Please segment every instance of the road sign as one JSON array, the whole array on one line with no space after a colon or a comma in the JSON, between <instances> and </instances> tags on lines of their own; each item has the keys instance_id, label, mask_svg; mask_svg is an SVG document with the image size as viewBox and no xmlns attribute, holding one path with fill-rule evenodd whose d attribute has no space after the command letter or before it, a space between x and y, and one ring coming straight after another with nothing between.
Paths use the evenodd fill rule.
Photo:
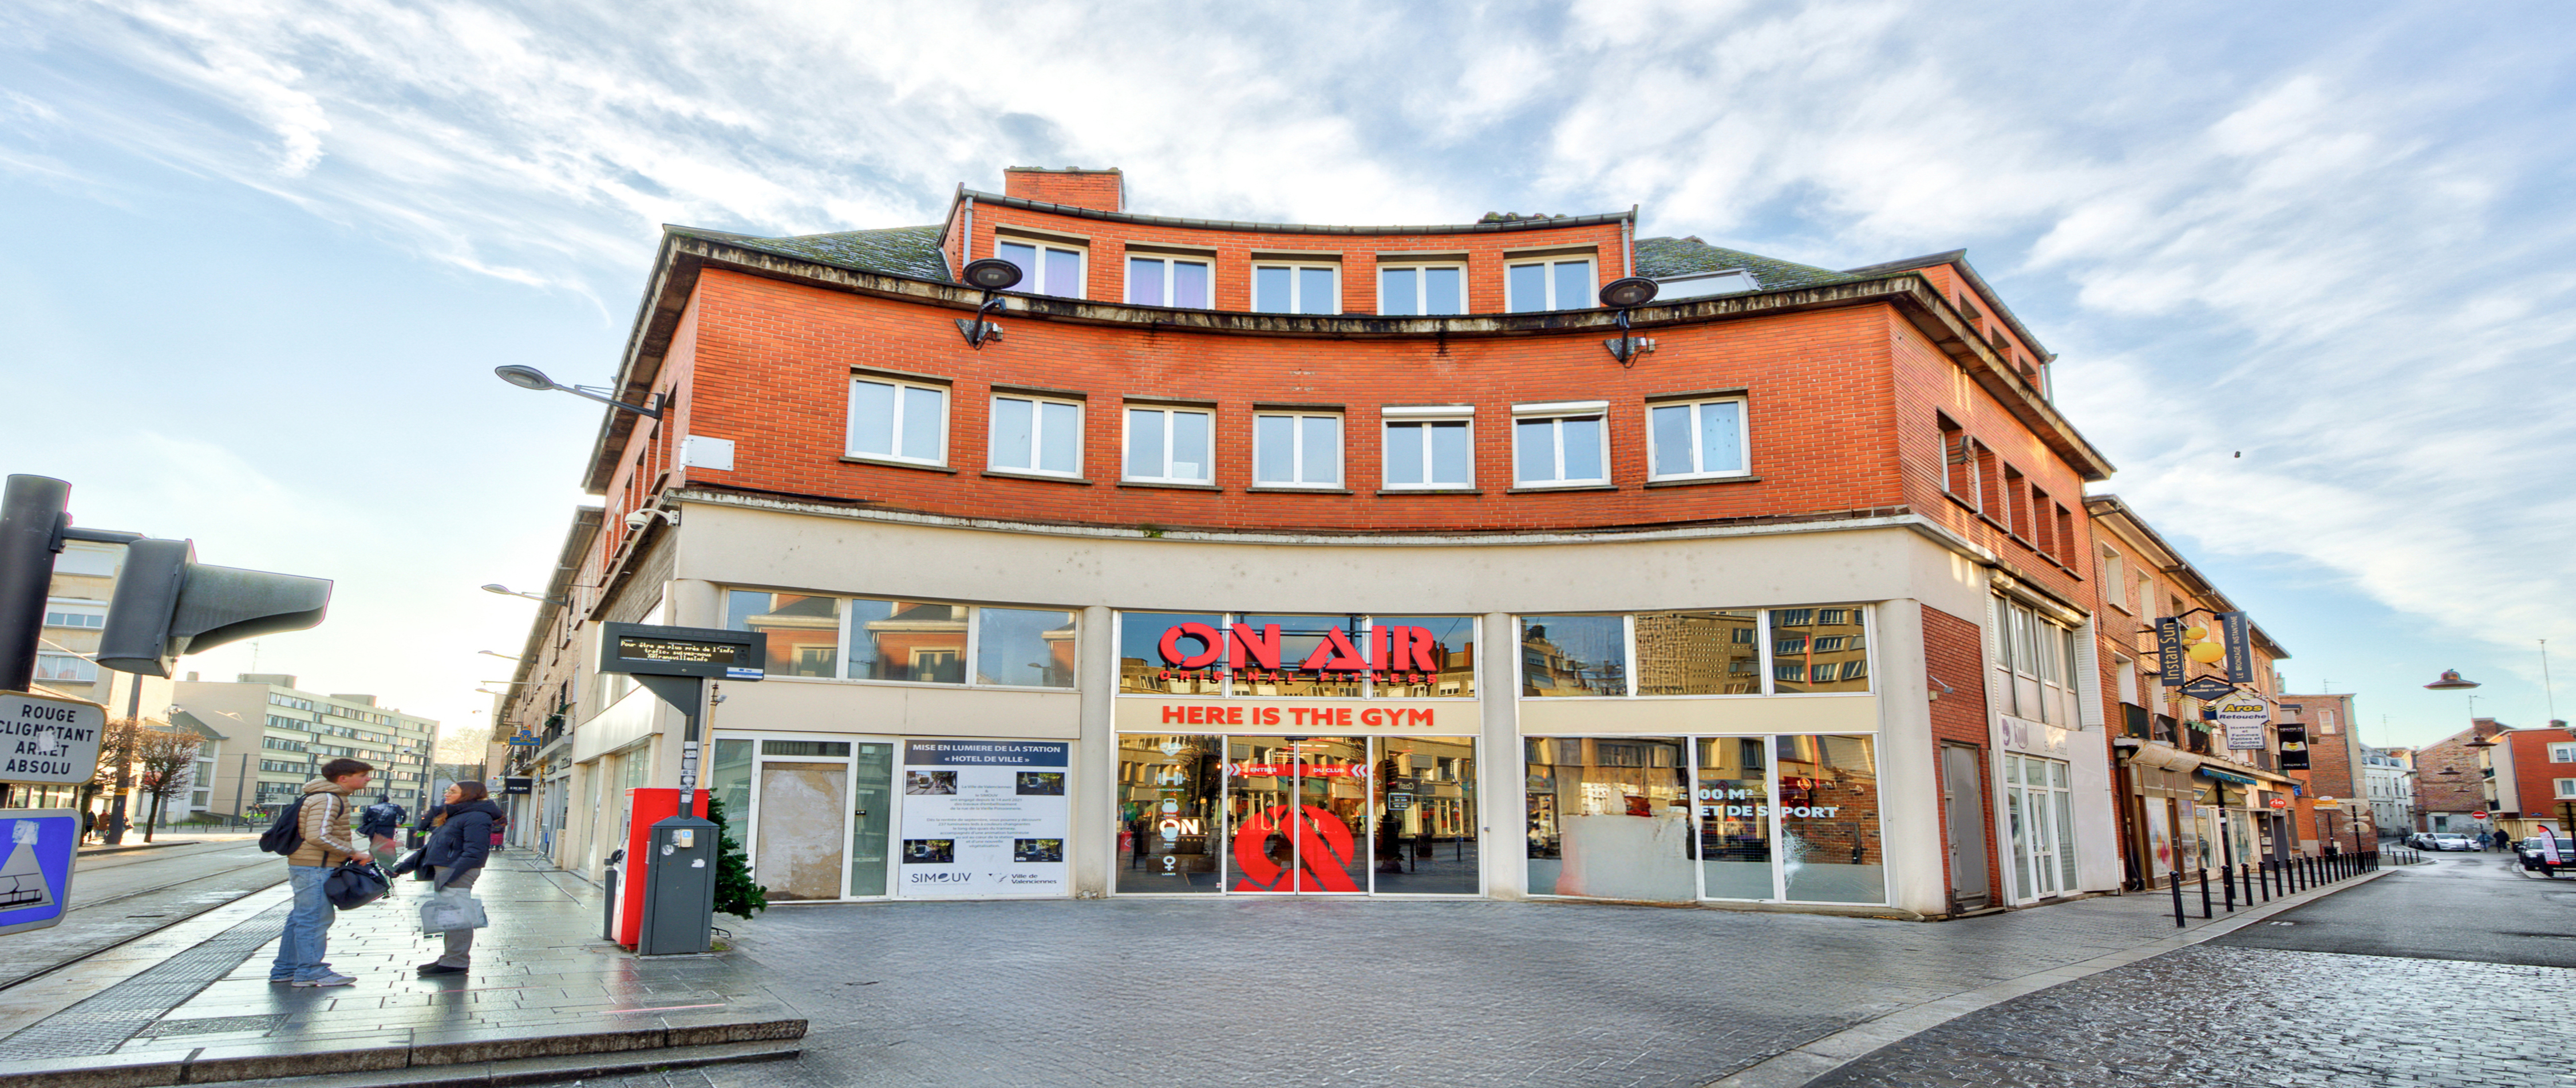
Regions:
<instances>
[{"instance_id":1,"label":"road sign","mask_svg":"<svg viewBox=\"0 0 2576 1088\"><path fill-rule=\"evenodd\" d=\"M2489 819L2487 813L2483 812L2472 812L2471 819L2482 821Z\"/></svg>"},{"instance_id":2,"label":"road sign","mask_svg":"<svg viewBox=\"0 0 2576 1088\"><path fill-rule=\"evenodd\" d=\"M0 890L0 935L57 925L69 910L71 878L79 834L79 813L72 809L0 809Z\"/></svg>"},{"instance_id":3,"label":"road sign","mask_svg":"<svg viewBox=\"0 0 2576 1088\"><path fill-rule=\"evenodd\" d=\"M2216 677L2200 677L2182 684L2179 689L2180 693L2188 697L2205 701L2223 698L2235 690L2234 685Z\"/></svg>"},{"instance_id":4,"label":"road sign","mask_svg":"<svg viewBox=\"0 0 2576 1088\"><path fill-rule=\"evenodd\" d=\"M17 783L76 784L88 782L96 771L106 719L105 707L88 701L35 695L19 692L0 692L0 781Z\"/></svg>"},{"instance_id":5,"label":"road sign","mask_svg":"<svg viewBox=\"0 0 2576 1088\"><path fill-rule=\"evenodd\" d=\"M2260 750L2270 747L2265 728L2270 720L2270 709L2264 702L2251 696L2232 693L2218 699L2213 706L2215 721L2224 727L2228 750Z\"/></svg>"},{"instance_id":6,"label":"road sign","mask_svg":"<svg viewBox=\"0 0 2576 1088\"><path fill-rule=\"evenodd\" d=\"M2269 807L2276 809L2286 809L2290 803L2287 798L2283 798L2275 797L2269 801Z\"/></svg>"}]
</instances>

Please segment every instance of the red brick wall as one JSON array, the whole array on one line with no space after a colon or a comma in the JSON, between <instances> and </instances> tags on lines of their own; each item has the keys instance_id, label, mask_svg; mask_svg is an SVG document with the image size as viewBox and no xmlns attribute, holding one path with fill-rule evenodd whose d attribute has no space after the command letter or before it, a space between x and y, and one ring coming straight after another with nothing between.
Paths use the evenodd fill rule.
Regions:
<instances>
[{"instance_id":1,"label":"red brick wall","mask_svg":"<svg viewBox=\"0 0 2576 1088\"><path fill-rule=\"evenodd\" d=\"M1986 835L1990 904L2004 904L1990 772L1989 718L1985 700L1985 653L1979 624L1930 607L1922 608L1926 665L1929 676L1942 682L1926 684L1940 696L1930 703L1931 732L1936 743L1951 742L1975 747L1983 770L1980 778ZM1945 889L1953 885L1948 863L1948 829L1946 819L1942 827ZM1943 787L1938 759L1923 772L1933 776L1936 793Z\"/></svg>"},{"instance_id":2,"label":"red brick wall","mask_svg":"<svg viewBox=\"0 0 2576 1088\"><path fill-rule=\"evenodd\" d=\"M2477 751L2464 746L2471 734L2492 737L2506 728L2490 718L2473 719L2472 729L2419 749L2416 758L2416 796L2419 830L2431 830L2430 812L2460 813L2484 810L2483 777ZM2462 831L2457 819L2448 830ZM2443 773L2452 769L2460 772L2454 776Z\"/></svg>"},{"instance_id":3,"label":"red brick wall","mask_svg":"<svg viewBox=\"0 0 2576 1088\"><path fill-rule=\"evenodd\" d=\"M2576 778L2576 763L2549 763L2549 744L2576 741L2576 730L2540 728L2515 730L2503 735L2502 742L2511 745L2510 757L2519 810L2529 817L2555 820L2561 818L2562 810L2556 796L2554 780L2558 778Z\"/></svg>"},{"instance_id":4,"label":"red brick wall","mask_svg":"<svg viewBox=\"0 0 2576 1088\"><path fill-rule=\"evenodd\" d=\"M2091 520L2082 510L2082 478L1948 356L1891 311L1888 316L1896 395L1893 420L1903 461L1906 501L1913 509L1995 552L2026 580L2044 585L2071 601L2092 604L2096 594L2089 580L2094 565ZM1995 477L2008 466L2027 477L2015 507L2027 500L2032 485L2048 493L2050 528L2042 534L2035 519L2029 535L2014 535L2003 522L1950 495L1937 413L1947 416L1996 453ZM2057 505L2069 510L2073 529L2060 542L2053 521ZM1985 490L1992 492L2000 481L1989 478ZM2052 545L2042 552L2041 537Z\"/></svg>"},{"instance_id":5,"label":"red brick wall","mask_svg":"<svg viewBox=\"0 0 2576 1088\"><path fill-rule=\"evenodd\" d=\"M1828 310L1659 331L1660 350L1623 369L1592 335L1455 340L1357 341L1188 333L1005 317L1003 341L970 351L956 332L953 311L708 270L693 301L686 412L675 417L688 432L736 441L735 471L690 470L692 482L870 501L897 510L1099 524L1366 531L1573 529L1882 510L1901 504L1888 385L1884 307ZM1752 481L1646 488L1645 396L1718 387L1748 388ZM953 380L947 471L842 462L851 368L883 368ZM1613 490L1510 494L1510 405L1519 402L1607 399ZM990 389L996 382L1086 393L1084 484L985 476ZM1380 405L1410 403L1474 403L1476 495L1380 494ZM1124 396L1182 398L1217 403L1216 491L1119 486ZM1282 402L1344 405L1346 494L1249 493L1253 404Z\"/></svg>"},{"instance_id":6,"label":"red brick wall","mask_svg":"<svg viewBox=\"0 0 2576 1088\"><path fill-rule=\"evenodd\" d=\"M1023 199L1112 212L1123 211L1123 176L1119 171L1057 170L1010 168L1004 171L1005 195Z\"/></svg>"}]
</instances>

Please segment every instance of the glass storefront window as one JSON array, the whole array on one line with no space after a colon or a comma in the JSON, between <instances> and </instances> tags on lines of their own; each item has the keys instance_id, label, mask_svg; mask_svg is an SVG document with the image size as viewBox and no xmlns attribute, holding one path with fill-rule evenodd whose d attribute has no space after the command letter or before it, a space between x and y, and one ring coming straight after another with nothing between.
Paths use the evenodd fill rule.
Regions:
<instances>
[{"instance_id":1,"label":"glass storefront window","mask_svg":"<svg viewBox=\"0 0 2576 1088\"><path fill-rule=\"evenodd\" d=\"M1700 850L1704 898L1771 899L1776 895L1772 871L1772 821L1764 737L1713 737L1698 740L1698 795Z\"/></svg>"},{"instance_id":2,"label":"glass storefront window","mask_svg":"<svg viewBox=\"0 0 2576 1088\"><path fill-rule=\"evenodd\" d=\"M1070 611L987 608L976 609L977 658L975 683L982 684L1055 688L1074 688L1077 620Z\"/></svg>"},{"instance_id":3,"label":"glass storefront window","mask_svg":"<svg viewBox=\"0 0 2576 1088\"><path fill-rule=\"evenodd\" d=\"M849 678L959 684L964 684L968 613L966 606L909 601L859 598L850 600L852 638L847 661Z\"/></svg>"},{"instance_id":4,"label":"glass storefront window","mask_svg":"<svg viewBox=\"0 0 2576 1088\"><path fill-rule=\"evenodd\" d=\"M1375 812L1373 890L1383 894L1477 894L1481 889L1473 739L1383 738L1376 740L1377 762L1371 782Z\"/></svg>"},{"instance_id":5,"label":"glass storefront window","mask_svg":"<svg viewBox=\"0 0 2576 1088\"><path fill-rule=\"evenodd\" d=\"M1521 616L1522 692L1525 697L1624 696L1627 692L1627 656L1624 618L1616 615L1583 616Z\"/></svg>"},{"instance_id":6,"label":"glass storefront window","mask_svg":"<svg viewBox=\"0 0 2576 1088\"><path fill-rule=\"evenodd\" d=\"M1776 741L1782 860L1787 900L1808 902L1883 903L1886 897L1873 738L1861 736L1780 736Z\"/></svg>"},{"instance_id":7,"label":"glass storefront window","mask_svg":"<svg viewBox=\"0 0 2576 1088\"><path fill-rule=\"evenodd\" d=\"M1403 648L1394 646L1395 635L1372 637L1385 639L1380 669L1369 685L1372 698L1475 698L1477 618L1472 616L1421 617L1377 617L1371 619L1371 631L1399 631L1407 644Z\"/></svg>"},{"instance_id":8,"label":"glass storefront window","mask_svg":"<svg viewBox=\"0 0 2576 1088\"><path fill-rule=\"evenodd\" d=\"M1368 797L1364 780L1369 771L1367 738L1234 736L1227 738L1227 888L1234 892L1355 893L1367 891Z\"/></svg>"},{"instance_id":9,"label":"glass storefront window","mask_svg":"<svg viewBox=\"0 0 2576 1088\"><path fill-rule=\"evenodd\" d=\"M1118 615L1120 642L1120 694L1218 695L1224 691L1225 618L1222 614L1125 612Z\"/></svg>"},{"instance_id":10,"label":"glass storefront window","mask_svg":"<svg viewBox=\"0 0 2576 1088\"><path fill-rule=\"evenodd\" d=\"M1358 697L1362 694L1364 672L1307 667L1367 653L1368 633L1356 617L1336 615L1249 615L1235 616L1230 631L1239 626L1250 631L1228 636L1233 642L1235 696ZM1270 667L1271 635L1276 627L1276 668Z\"/></svg>"},{"instance_id":11,"label":"glass storefront window","mask_svg":"<svg viewBox=\"0 0 2576 1088\"><path fill-rule=\"evenodd\" d=\"M1869 692L1863 609L1851 606L1834 607L1770 609L1773 689L1773 693Z\"/></svg>"},{"instance_id":12,"label":"glass storefront window","mask_svg":"<svg viewBox=\"0 0 2576 1088\"><path fill-rule=\"evenodd\" d=\"M849 862L849 894L853 896L880 896L888 894L889 845L892 811L893 744L886 743L858 743L852 768L853 800L852 840Z\"/></svg>"},{"instance_id":13,"label":"glass storefront window","mask_svg":"<svg viewBox=\"0 0 2576 1088\"><path fill-rule=\"evenodd\" d=\"M1762 690L1759 656L1759 612L1752 610L1643 613L1635 617L1638 696L1760 694Z\"/></svg>"},{"instance_id":14,"label":"glass storefront window","mask_svg":"<svg viewBox=\"0 0 2576 1088\"><path fill-rule=\"evenodd\" d=\"M738 840L745 836L751 814L752 741L745 739L719 739L714 742L713 757L708 766L706 787L714 799L722 805L730 834Z\"/></svg>"},{"instance_id":15,"label":"glass storefront window","mask_svg":"<svg viewBox=\"0 0 2576 1088\"><path fill-rule=\"evenodd\" d=\"M1123 893L1214 893L1220 891L1222 837L1218 823L1224 766L1222 737L1125 735L1119 737L1117 780L1119 819L1116 852L1116 889Z\"/></svg>"},{"instance_id":16,"label":"glass storefront window","mask_svg":"<svg viewBox=\"0 0 2576 1088\"><path fill-rule=\"evenodd\" d=\"M1529 844L1528 885L1532 893L1653 901L1692 901L1698 884L1692 866L1689 750L1680 738L1547 738L1526 740L1528 761L1525 806Z\"/></svg>"},{"instance_id":17,"label":"glass storefront window","mask_svg":"<svg viewBox=\"0 0 2576 1088\"><path fill-rule=\"evenodd\" d=\"M761 633L764 637L765 669L770 676L834 677L839 650L841 602L837 597L736 590L726 593L726 629Z\"/></svg>"}]
</instances>

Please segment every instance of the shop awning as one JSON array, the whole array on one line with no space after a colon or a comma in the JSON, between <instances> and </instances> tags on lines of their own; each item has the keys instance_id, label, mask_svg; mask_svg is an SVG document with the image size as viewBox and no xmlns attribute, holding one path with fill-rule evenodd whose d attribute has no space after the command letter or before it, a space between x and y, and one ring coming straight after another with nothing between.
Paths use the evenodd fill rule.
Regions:
<instances>
[{"instance_id":1,"label":"shop awning","mask_svg":"<svg viewBox=\"0 0 2576 1088\"><path fill-rule=\"evenodd\" d=\"M2199 773L2215 780L2237 783L2247 785L2263 785L2262 780L2256 778L2218 769L2203 762L2197 769Z\"/></svg>"}]
</instances>

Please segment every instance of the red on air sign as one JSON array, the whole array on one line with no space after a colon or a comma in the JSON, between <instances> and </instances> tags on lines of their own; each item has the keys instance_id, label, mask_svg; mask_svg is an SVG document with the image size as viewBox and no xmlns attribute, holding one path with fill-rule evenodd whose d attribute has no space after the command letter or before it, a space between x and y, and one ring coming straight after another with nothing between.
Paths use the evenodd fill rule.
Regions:
<instances>
[{"instance_id":1,"label":"red on air sign","mask_svg":"<svg viewBox=\"0 0 2576 1088\"><path fill-rule=\"evenodd\" d=\"M1300 663L1287 667L1316 672L1441 672L1442 664L1438 639L1431 630L1417 626L1394 625L1374 628L1355 643L1350 633L1338 628L1323 628L1315 649ZM1281 670L1283 634L1281 625L1234 623L1226 633L1209 624L1191 621L1165 628L1157 644L1160 656L1167 665L1186 670L1214 667Z\"/></svg>"}]
</instances>

